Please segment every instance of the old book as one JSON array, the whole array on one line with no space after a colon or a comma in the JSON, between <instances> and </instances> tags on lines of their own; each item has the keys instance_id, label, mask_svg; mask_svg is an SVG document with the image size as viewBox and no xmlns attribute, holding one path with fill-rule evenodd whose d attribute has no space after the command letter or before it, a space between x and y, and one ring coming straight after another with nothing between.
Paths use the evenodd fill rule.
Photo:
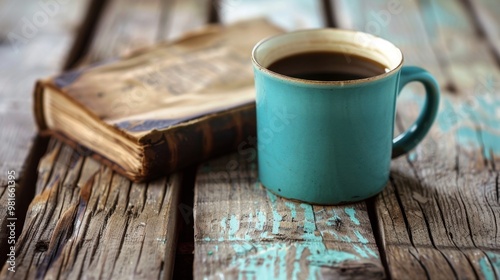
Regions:
<instances>
[{"instance_id":1,"label":"old book","mask_svg":"<svg viewBox=\"0 0 500 280\"><path fill-rule=\"evenodd\" d=\"M37 82L34 95L34 108L36 121L41 134L56 136L77 149L82 147L94 157L134 181L149 180L202 160L233 150L250 135L255 135L255 98L251 60L251 49L260 39L279 33L280 29L263 20L252 20L229 26L209 26L171 43L166 43L136 52L117 60L67 72L57 76Z\"/></svg>"}]
</instances>

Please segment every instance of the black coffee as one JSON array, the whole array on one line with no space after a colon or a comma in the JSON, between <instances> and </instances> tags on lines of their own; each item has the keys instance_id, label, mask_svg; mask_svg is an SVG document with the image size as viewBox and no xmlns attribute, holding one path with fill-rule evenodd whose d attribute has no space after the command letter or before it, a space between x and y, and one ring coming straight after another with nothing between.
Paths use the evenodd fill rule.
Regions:
<instances>
[{"instance_id":1,"label":"black coffee","mask_svg":"<svg viewBox=\"0 0 500 280\"><path fill-rule=\"evenodd\" d=\"M386 72L386 67L379 63L370 59L355 55L335 52L321 51L319 52L305 52L285 57L274 62L267 68L272 71L291 77L310 80L325 81L341 81L361 79L370 77L382 74Z\"/></svg>"}]
</instances>

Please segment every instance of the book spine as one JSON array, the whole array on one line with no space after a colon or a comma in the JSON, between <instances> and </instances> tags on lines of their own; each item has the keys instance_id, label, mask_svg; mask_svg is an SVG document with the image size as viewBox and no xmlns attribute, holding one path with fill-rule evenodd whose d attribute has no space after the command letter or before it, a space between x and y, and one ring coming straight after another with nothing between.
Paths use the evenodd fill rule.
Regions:
<instances>
[{"instance_id":1,"label":"book spine","mask_svg":"<svg viewBox=\"0 0 500 280\"><path fill-rule=\"evenodd\" d=\"M44 95L44 82L40 80L36 82L33 95L33 105L35 122L40 132L41 131L42 132L48 129L47 125L45 121L45 117L43 108L44 102L43 103Z\"/></svg>"},{"instance_id":2,"label":"book spine","mask_svg":"<svg viewBox=\"0 0 500 280\"><path fill-rule=\"evenodd\" d=\"M215 116L208 116L193 124L184 126L180 126L164 132L158 132L157 135L149 135L147 139L143 139L145 158L143 171L146 178L150 179L164 175L178 170L182 168L211 158L220 155L239 150L252 144L252 139L256 140L256 126L255 103L234 109L219 113Z\"/></svg>"}]
</instances>

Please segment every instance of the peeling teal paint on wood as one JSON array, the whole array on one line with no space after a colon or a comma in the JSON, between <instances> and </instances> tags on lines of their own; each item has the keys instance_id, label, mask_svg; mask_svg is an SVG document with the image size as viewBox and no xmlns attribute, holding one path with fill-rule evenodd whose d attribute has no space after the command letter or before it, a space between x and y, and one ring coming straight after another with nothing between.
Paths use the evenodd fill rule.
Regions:
<instances>
[{"instance_id":1,"label":"peeling teal paint on wood","mask_svg":"<svg viewBox=\"0 0 500 280\"><path fill-rule=\"evenodd\" d=\"M486 252L487 257L488 259L485 258L484 261L488 262L488 260L490 264L493 269L492 274L496 274L496 277L500 278L500 254L491 252Z\"/></svg>"},{"instance_id":2,"label":"peeling teal paint on wood","mask_svg":"<svg viewBox=\"0 0 500 280\"><path fill-rule=\"evenodd\" d=\"M285 204L289 209L290 207L292 221L293 220L295 219L297 215L296 216L296 211L295 204L291 202L285 202Z\"/></svg>"},{"instance_id":3,"label":"peeling teal paint on wood","mask_svg":"<svg viewBox=\"0 0 500 280\"><path fill-rule=\"evenodd\" d=\"M227 226L227 218L225 217L223 217L220 222L220 227L221 231L220 232L220 237L218 239L219 242L221 242L225 240L223 236L226 234Z\"/></svg>"},{"instance_id":4,"label":"peeling teal paint on wood","mask_svg":"<svg viewBox=\"0 0 500 280\"><path fill-rule=\"evenodd\" d=\"M364 244L367 244L368 242L368 241L358 230L354 230L354 233L358 239L358 241Z\"/></svg>"},{"instance_id":5,"label":"peeling teal paint on wood","mask_svg":"<svg viewBox=\"0 0 500 280\"><path fill-rule=\"evenodd\" d=\"M313 205L285 200L260 187L261 191L267 199L267 204L258 205L256 209L250 208L242 214L234 215L230 212L214 224L212 231L214 238L204 237L202 241L211 242L206 252L206 256L210 258L220 258L223 250L219 253L219 245L229 246L233 251L226 271L234 270L239 272L239 279L317 279L322 273L323 267L334 267L341 263L348 261L356 261L373 258L379 258L377 254L366 245L369 241L363 236L355 208L351 207L337 207L333 210L326 207L320 207L316 209ZM285 230L281 227L285 221L290 223L292 219L298 226L294 229L299 235L299 240L291 242L273 239L277 236L286 235ZM329 233L343 244L339 247L330 248L324 243L323 235L326 239ZM325 223L320 229L316 222ZM349 231L342 230L345 226L350 227ZM320 216L322 221L317 220Z\"/></svg>"},{"instance_id":6,"label":"peeling teal paint on wood","mask_svg":"<svg viewBox=\"0 0 500 280\"><path fill-rule=\"evenodd\" d=\"M495 275L494 272L489 264L487 257L484 257L479 260L479 262L480 268L485 280L493 280L495 279Z\"/></svg>"},{"instance_id":7,"label":"peeling teal paint on wood","mask_svg":"<svg viewBox=\"0 0 500 280\"><path fill-rule=\"evenodd\" d=\"M248 225L247 229L245 233L244 239L247 240L251 240L252 238L250 234L249 235L249 230L252 224L253 220L253 213L249 213L248 218Z\"/></svg>"},{"instance_id":8,"label":"peeling teal paint on wood","mask_svg":"<svg viewBox=\"0 0 500 280\"><path fill-rule=\"evenodd\" d=\"M487 254L491 262L495 269L499 270L500 273L500 254L498 253L488 252L485 254Z\"/></svg>"},{"instance_id":9,"label":"peeling teal paint on wood","mask_svg":"<svg viewBox=\"0 0 500 280\"><path fill-rule=\"evenodd\" d=\"M326 223L329 226L337 226L341 221L341 219L335 210L336 209L331 209L332 215L333 216L329 218ZM338 235L334 232L330 232L334 234L336 236Z\"/></svg>"},{"instance_id":10,"label":"peeling teal paint on wood","mask_svg":"<svg viewBox=\"0 0 500 280\"><path fill-rule=\"evenodd\" d=\"M275 235L279 233L280 222L282 221L282 217L277 211L273 209L273 223L272 234L276 234Z\"/></svg>"},{"instance_id":11,"label":"peeling teal paint on wood","mask_svg":"<svg viewBox=\"0 0 500 280\"><path fill-rule=\"evenodd\" d=\"M364 243L363 247L367 253L373 257L378 259L379 257L379 255L370 248L365 244Z\"/></svg>"},{"instance_id":12,"label":"peeling teal paint on wood","mask_svg":"<svg viewBox=\"0 0 500 280\"><path fill-rule=\"evenodd\" d=\"M443 95L441 108L436 120L437 125L442 133L454 132L457 143L461 146L468 149L481 149L484 157L489 160L494 156L500 156L500 97L494 95L494 91L487 90L484 92L478 90L477 96L473 96L468 100L455 103L449 98Z\"/></svg>"},{"instance_id":13,"label":"peeling teal paint on wood","mask_svg":"<svg viewBox=\"0 0 500 280\"><path fill-rule=\"evenodd\" d=\"M369 258L368 254L360 247L357 245L353 245L353 247L358 254L362 257L365 258Z\"/></svg>"},{"instance_id":14,"label":"peeling teal paint on wood","mask_svg":"<svg viewBox=\"0 0 500 280\"><path fill-rule=\"evenodd\" d=\"M300 207L304 209L304 231L303 238L306 240L311 240L322 241L321 237L315 235L316 228L314 212L312 205L302 203L301 202Z\"/></svg>"},{"instance_id":15,"label":"peeling teal paint on wood","mask_svg":"<svg viewBox=\"0 0 500 280\"><path fill-rule=\"evenodd\" d=\"M462 102L454 105L447 97L443 98L442 107L437 119L437 123L440 129L444 134L454 130L457 143L461 146L470 149L481 149L486 159L491 159L492 155L496 156L500 155L500 98L491 94L484 94L474 97L466 102Z\"/></svg>"},{"instance_id":16,"label":"peeling teal paint on wood","mask_svg":"<svg viewBox=\"0 0 500 280\"><path fill-rule=\"evenodd\" d=\"M353 254L341 251L326 249L324 244L320 242L316 242L309 244L307 247L311 253L307 258L312 266L310 272L310 277L315 275L314 269L318 269L323 266L332 266L339 263L344 262L348 260L356 260L360 258ZM318 254L312 253L315 251L320 253Z\"/></svg>"},{"instance_id":17,"label":"peeling teal paint on wood","mask_svg":"<svg viewBox=\"0 0 500 280\"><path fill-rule=\"evenodd\" d=\"M266 190L268 198L271 203L271 205L273 217L272 234L276 234L275 235L279 233L280 222L281 222L283 217L280 215L277 209L277 202L276 204L277 199L276 195L271 192L268 190Z\"/></svg>"},{"instance_id":18,"label":"peeling teal paint on wood","mask_svg":"<svg viewBox=\"0 0 500 280\"><path fill-rule=\"evenodd\" d=\"M484 157L490 160L492 159L492 155L500 155L500 134L496 134L483 130L481 132L481 137L483 148L483 153Z\"/></svg>"},{"instance_id":19,"label":"peeling teal paint on wood","mask_svg":"<svg viewBox=\"0 0 500 280\"><path fill-rule=\"evenodd\" d=\"M237 243L232 245L233 249L237 255L245 255L246 253L251 251L254 247L252 244L248 243Z\"/></svg>"},{"instance_id":20,"label":"peeling teal paint on wood","mask_svg":"<svg viewBox=\"0 0 500 280\"><path fill-rule=\"evenodd\" d=\"M413 162L414 161L416 160L417 156L416 152L414 151L413 151L409 153L408 157L409 161Z\"/></svg>"},{"instance_id":21,"label":"peeling teal paint on wood","mask_svg":"<svg viewBox=\"0 0 500 280\"><path fill-rule=\"evenodd\" d=\"M257 217L256 228L258 230L263 230L265 222L266 222L266 213L261 211L257 211L256 216Z\"/></svg>"},{"instance_id":22,"label":"peeling teal paint on wood","mask_svg":"<svg viewBox=\"0 0 500 280\"><path fill-rule=\"evenodd\" d=\"M340 240L341 238L341 242L342 241L350 243L352 243L352 239L348 236L341 236Z\"/></svg>"},{"instance_id":23,"label":"peeling teal paint on wood","mask_svg":"<svg viewBox=\"0 0 500 280\"><path fill-rule=\"evenodd\" d=\"M226 221L227 223L227 218L225 217L223 217L220 222L220 225L223 232L225 232L227 228L227 226Z\"/></svg>"},{"instance_id":24,"label":"peeling teal paint on wood","mask_svg":"<svg viewBox=\"0 0 500 280\"><path fill-rule=\"evenodd\" d=\"M247 225L248 229L242 237L238 238L238 233L243 225L236 215L232 215L222 218L219 223L220 227L219 232L223 237L227 235L226 239L220 237L219 241L229 241L234 252L228 270L234 269L239 272L239 279L317 279L323 267L333 267L343 262L350 261L359 261L360 259L379 258L377 254L365 244L369 242L358 229L351 229L357 239L352 240L350 236L341 234L332 228L323 230L323 232L328 232L345 242L352 243L352 251L347 251L328 249L324 243L322 234L317 232L316 215L324 215L325 208L315 213L314 206L307 204L284 201L268 193L271 210L273 214L272 220L267 218L266 212L256 211L248 214ZM303 226L302 241L292 243L282 242L267 242L249 235L248 233L251 228L262 231L261 236L269 236L265 224L272 224L272 234L280 234L280 224L283 219L280 215L275 217L279 206L281 210L284 204L290 211L290 216L296 218L303 215ZM360 225L354 208L348 207L343 209L354 225ZM331 221L332 225L337 225L341 218L334 209L327 210L332 216L326 221ZM219 249L218 245L207 250L207 256L211 258L220 257L217 253ZM204 237L203 241L212 241L209 237ZM298 209L304 210L298 216Z\"/></svg>"},{"instance_id":25,"label":"peeling teal paint on wood","mask_svg":"<svg viewBox=\"0 0 500 280\"><path fill-rule=\"evenodd\" d=\"M448 98L443 97L441 102L441 106L440 111L437 116L436 121L440 129L443 133L447 133L449 131L454 127L457 122L457 117L452 104Z\"/></svg>"},{"instance_id":26,"label":"peeling teal paint on wood","mask_svg":"<svg viewBox=\"0 0 500 280\"><path fill-rule=\"evenodd\" d=\"M472 103L464 103L462 110L467 113L468 117L473 121L472 124L476 133L474 138L467 139L466 136L472 136L471 132L465 135L463 129L461 139L467 143L472 144L474 148L481 148L483 152L483 156L487 159L491 159L493 155L500 155L500 98L491 94L484 94L478 96L472 100Z\"/></svg>"},{"instance_id":27,"label":"peeling teal paint on wood","mask_svg":"<svg viewBox=\"0 0 500 280\"><path fill-rule=\"evenodd\" d=\"M287 250L285 244L278 243L274 244L254 244L247 246L245 246L238 244L233 245L233 248L240 254L246 254L255 249L255 251L244 258L238 258L233 261L228 269L236 268L239 272L239 279L286 279L286 260Z\"/></svg>"},{"instance_id":28,"label":"peeling teal paint on wood","mask_svg":"<svg viewBox=\"0 0 500 280\"><path fill-rule=\"evenodd\" d=\"M471 127L467 126L465 126L457 129L457 141L458 141L460 145L471 148L477 149L481 148L480 138L480 131L476 128Z\"/></svg>"},{"instance_id":29,"label":"peeling teal paint on wood","mask_svg":"<svg viewBox=\"0 0 500 280\"><path fill-rule=\"evenodd\" d=\"M275 205L277 200L277 196L268 190L266 189L267 196L272 205Z\"/></svg>"},{"instance_id":30,"label":"peeling teal paint on wood","mask_svg":"<svg viewBox=\"0 0 500 280\"><path fill-rule=\"evenodd\" d=\"M360 225L360 223L358 219L356 217L356 212L354 208L346 207L344 210L345 212L349 217L352 222L356 225Z\"/></svg>"},{"instance_id":31,"label":"peeling teal paint on wood","mask_svg":"<svg viewBox=\"0 0 500 280\"><path fill-rule=\"evenodd\" d=\"M236 234L240 227L240 222L236 217L235 215L231 215L231 217L229 223L230 226L229 231L229 240L233 240L236 239Z\"/></svg>"},{"instance_id":32,"label":"peeling teal paint on wood","mask_svg":"<svg viewBox=\"0 0 500 280\"><path fill-rule=\"evenodd\" d=\"M237 257L229 265L228 270L235 268L240 272L239 279L303 279L298 276L305 272L301 270L300 261L305 258L309 262L307 274L307 279L317 279L322 267L333 266L336 264L351 260L358 260L360 257L354 254L340 251L327 249L322 242L311 241L311 242L296 243L292 245L284 243L251 244L247 243L233 245L233 249L238 256L247 255L244 257ZM294 255L293 269L287 271L287 257ZM363 251L363 255L369 256Z\"/></svg>"}]
</instances>

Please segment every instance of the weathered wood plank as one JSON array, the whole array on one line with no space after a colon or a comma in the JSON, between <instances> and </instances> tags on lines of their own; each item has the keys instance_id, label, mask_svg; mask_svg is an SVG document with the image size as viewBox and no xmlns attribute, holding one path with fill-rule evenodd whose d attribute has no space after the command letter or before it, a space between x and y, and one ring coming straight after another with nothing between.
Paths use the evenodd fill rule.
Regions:
<instances>
[{"instance_id":1,"label":"weathered wood plank","mask_svg":"<svg viewBox=\"0 0 500 280\"><path fill-rule=\"evenodd\" d=\"M62 279L73 279L82 277L127 279L132 278L169 278L173 269L177 223L177 209L180 192L181 174L175 174L147 184L135 184L116 174L91 159L79 154L74 150L54 140L51 145L52 149L43 159L39 169L39 179L37 183L37 195L30 206L26 223L19 243L17 271L15 277ZM96 31L96 39L92 42L88 57L82 61L87 63L116 56L133 48L145 46L154 42L161 38L161 24L167 23L182 30L183 25L176 22L170 22L170 14L175 12L163 13L161 1L130 1L125 6L122 0L109 2ZM10 276L4 269L2 276ZM160 20L167 15L168 20Z\"/></svg>"},{"instance_id":2,"label":"weathered wood plank","mask_svg":"<svg viewBox=\"0 0 500 280\"><path fill-rule=\"evenodd\" d=\"M478 278L498 277L498 263L490 259L500 251L497 228L500 211L498 196L498 173L500 133L498 126L500 117L494 104L498 104L498 88L495 84L498 78L499 71L485 41L478 38L469 16L458 1L406 1L401 3L401 16L392 14L378 35L399 43L406 56L407 64L416 64L428 69L435 74L443 90L442 107L436 124L424 142L406 157L395 160L392 167L391 181L386 190L376 200L377 215L391 276L395 278L404 278L408 275L436 278ZM342 1L355 26L369 26L371 21L377 20L373 13L388 15L387 1ZM410 91L405 91L399 105L398 120L399 131L409 126L416 117L423 102L422 97ZM365 11L359 13L361 4Z\"/></svg>"},{"instance_id":3,"label":"weathered wood plank","mask_svg":"<svg viewBox=\"0 0 500 280\"><path fill-rule=\"evenodd\" d=\"M321 1L296 0L292 1L281 0L267 1L261 0L257 1L245 0L222 0L214 2L219 12L220 21L227 24L241 20L256 17L265 17L275 24L287 30L291 30L304 28L323 27L326 23L322 9Z\"/></svg>"},{"instance_id":4,"label":"weathered wood plank","mask_svg":"<svg viewBox=\"0 0 500 280\"><path fill-rule=\"evenodd\" d=\"M480 32L485 36L489 43L490 47L494 50L496 54L497 62L500 62L500 29L498 28L500 25L500 19L498 16L500 13L500 6L497 1L491 0L466 0L470 8L473 13L473 17L476 23L479 25L477 29Z\"/></svg>"},{"instance_id":5,"label":"weathered wood plank","mask_svg":"<svg viewBox=\"0 0 500 280\"><path fill-rule=\"evenodd\" d=\"M6 191L8 172L15 172L16 190L16 238L20 234L26 210L34 192L30 185L33 180L27 172L34 170L40 155L43 151L47 141L40 140L36 143L41 147L33 147L35 132L35 127L32 115L32 91L35 80L39 77L52 74L61 69L70 50L76 34L76 30L81 27L84 13L90 1L66 2L62 4L56 2L22 1L5 0L0 2L0 143L0 209L0 263L5 262L7 251L12 244L7 244L7 214L8 192Z\"/></svg>"},{"instance_id":6,"label":"weathered wood plank","mask_svg":"<svg viewBox=\"0 0 500 280\"><path fill-rule=\"evenodd\" d=\"M201 165L195 182L195 278L200 279L205 277L218 279L246 277L252 279L271 277L275 279L313 279L320 276L324 278L335 277L347 278L356 277L383 278L384 274L366 210L365 202L342 207L328 206L316 206L283 199L271 193L261 186L257 177L256 162L248 160L248 156L234 154ZM236 167L228 169L229 165Z\"/></svg>"},{"instance_id":7,"label":"weathered wood plank","mask_svg":"<svg viewBox=\"0 0 500 280\"><path fill-rule=\"evenodd\" d=\"M1 100L0 113L0 120L2 129L1 140L3 144L0 148L0 186L5 186L6 180L5 174L7 170L14 170L21 174L23 168L23 164L30 149L35 130L33 119L31 115L32 103L32 90L35 80L40 77L52 74L60 70L71 47L71 43L75 37L85 10L90 1L79 1L78 3L52 4L47 13L38 1L31 1L25 2L21 5L15 1L1 1L0 14L0 73L0 96Z\"/></svg>"},{"instance_id":8,"label":"weathered wood plank","mask_svg":"<svg viewBox=\"0 0 500 280\"><path fill-rule=\"evenodd\" d=\"M84 58L84 63L89 63L114 58L119 55L125 55L133 50L151 45L158 40L163 5L160 0L132 1L134 0L116 1L108 0L104 11L97 28L98 32L94 36L90 45L88 55Z\"/></svg>"},{"instance_id":9,"label":"weathered wood plank","mask_svg":"<svg viewBox=\"0 0 500 280\"><path fill-rule=\"evenodd\" d=\"M184 1L174 0L164 1L167 6L163 11L176 11L164 16L165 23L160 31L159 38L163 40L174 40L182 36L187 32L195 30L208 23L208 19L210 7L212 4L210 0L188 0Z\"/></svg>"},{"instance_id":10,"label":"weathered wood plank","mask_svg":"<svg viewBox=\"0 0 500 280\"><path fill-rule=\"evenodd\" d=\"M4 270L1 277L19 277L24 275L29 278L42 277L53 279L74 279L82 276L100 278L120 278L125 275L146 278L159 278L162 272L161 267L169 265L164 260L165 250L172 248L172 232L175 228L175 201L171 198L178 196L180 179L175 176L163 179L144 185L134 186L127 180L113 173L92 160L79 156L74 150L53 140L54 148L45 156L40 165L40 183L44 184L41 192L31 203L25 228L18 243L21 247L17 256L18 265L15 274L9 274Z\"/></svg>"},{"instance_id":11,"label":"weathered wood plank","mask_svg":"<svg viewBox=\"0 0 500 280\"><path fill-rule=\"evenodd\" d=\"M178 242L176 249L175 264L174 273L171 279L193 279L193 273L194 249L193 208L194 184L196 173L196 166L192 166L183 170L182 194L178 209L181 215ZM211 0L174 0L167 3L171 10L175 12L164 17L164 20L169 19L160 31L159 37L163 40L176 40L184 34L197 29L205 24L209 23L210 12L213 5Z\"/></svg>"}]
</instances>

